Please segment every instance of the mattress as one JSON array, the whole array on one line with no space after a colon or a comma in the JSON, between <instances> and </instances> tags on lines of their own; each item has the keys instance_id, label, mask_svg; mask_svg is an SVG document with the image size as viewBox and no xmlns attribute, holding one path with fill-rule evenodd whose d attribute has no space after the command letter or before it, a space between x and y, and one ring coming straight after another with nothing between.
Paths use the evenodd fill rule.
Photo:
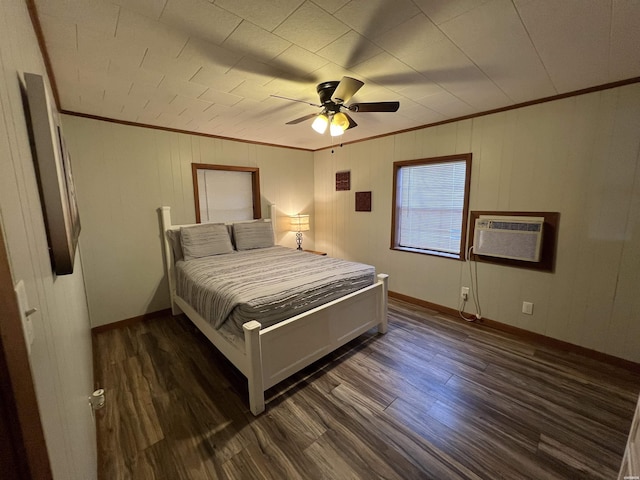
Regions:
<instances>
[{"instance_id":1,"label":"mattress","mask_svg":"<svg viewBox=\"0 0 640 480\"><path fill-rule=\"evenodd\" d=\"M252 320L258 321L265 328L375 283L375 268L369 265L313 254L279 246L275 246L176 262L176 293L196 310L206 320L218 329L223 326L225 331L243 336L242 324Z\"/></svg>"}]
</instances>

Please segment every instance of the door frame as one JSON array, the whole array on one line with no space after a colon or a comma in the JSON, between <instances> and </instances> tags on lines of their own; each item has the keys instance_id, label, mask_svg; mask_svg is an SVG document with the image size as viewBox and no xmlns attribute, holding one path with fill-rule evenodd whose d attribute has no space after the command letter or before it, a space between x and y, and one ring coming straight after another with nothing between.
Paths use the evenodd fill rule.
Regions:
<instances>
[{"instance_id":1,"label":"door frame","mask_svg":"<svg viewBox=\"0 0 640 480\"><path fill-rule=\"evenodd\" d=\"M53 478L38 406L20 314L7 253L2 224L0 224L0 313L0 388L0 435L3 440L8 439L11 448L5 449L0 457L0 470L11 478L29 480ZM15 472L15 477L10 476Z\"/></svg>"}]
</instances>

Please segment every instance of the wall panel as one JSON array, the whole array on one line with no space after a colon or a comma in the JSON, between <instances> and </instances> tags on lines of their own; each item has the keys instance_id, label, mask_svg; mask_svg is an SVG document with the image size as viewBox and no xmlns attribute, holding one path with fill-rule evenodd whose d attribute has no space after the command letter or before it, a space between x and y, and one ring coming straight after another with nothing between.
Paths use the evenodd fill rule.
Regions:
<instances>
[{"instance_id":1,"label":"wall panel","mask_svg":"<svg viewBox=\"0 0 640 480\"><path fill-rule=\"evenodd\" d=\"M390 275L390 290L451 308L457 308L460 287L469 285L468 265L463 262L389 250L392 162L471 151L473 155L470 209L475 210L560 211L560 223L556 268L554 274L479 263L478 272L483 315L494 320L640 363L640 351L632 347L633 339L640 338L640 301L636 295L640 268L640 184L639 177L640 123L640 85L634 85L598 92L344 146L339 161L326 150L315 152L315 197L320 229L316 238L319 245L338 256L370 263ZM365 217L357 217L346 207L342 193L332 190L333 172L350 168L355 179L370 175L376 209ZM534 301L534 316L521 314L522 301ZM374 242L357 241L363 232L381 239Z\"/></svg>"},{"instance_id":2,"label":"wall panel","mask_svg":"<svg viewBox=\"0 0 640 480\"><path fill-rule=\"evenodd\" d=\"M309 152L237 142L139 127L135 127L65 115L63 120L70 152L74 161L79 207L82 216L83 232L80 243L80 250L83 257L91 322L94 327L168 308L169 303L167 282L164 275L162 241L157 212L158 206L167 205L172 206L172 217L175 223L195 223L191 163L207 163L257 167L260 171L263 216L267 215L270 202L276 204L280 214L278 239L281 244L295 247L295 234L284 230L288 227L285 216L301 212L311 214L314 222L313 201L313 155ZM313 230L305 234L304 247L313 249Z\"/></svg>"},{"instance_id":3,"label":"wall panel","mask_svg":"<svg viewBox=\"0 0 640 480\"><path fill-rule=\"evenodd\" d=\"M52 274L45 228L23 102L25 72L47 75L25 2L0 0L0 228L4 231L13 284L23 279L30 306L38 309L30 318L35 332L27 369L31 370L52 473L56 479L96 479L97 471L95 428L87 400L94 388L90 328L87 311L81 258L76 254L74 274L56 277ZM24 342L24 338L5 338L4 342Z\"/></svg>"}]
</instances>

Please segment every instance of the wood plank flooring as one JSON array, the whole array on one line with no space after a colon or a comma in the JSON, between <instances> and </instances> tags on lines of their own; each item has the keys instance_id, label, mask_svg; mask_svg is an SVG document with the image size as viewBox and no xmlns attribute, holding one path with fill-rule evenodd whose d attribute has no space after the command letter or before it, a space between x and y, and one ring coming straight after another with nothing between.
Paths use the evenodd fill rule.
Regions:
<instances>
[{"instance_id":1,"label":"wood plank flooring","mask_svg":"<svg viewBox=\"0 0 640 480\"><path fill-rule=\"evenodd\" d=\"M390 300L388 334L366 334L267 392L267 412L256 418L249 412L246 380L185 317L163 317L96 334L98 383L106 389L107 405L96 413L99 442L99 474L103 480L130 479L408 479L616 479L640 385L640 373L532 343L485 327L478 328L419 307Z\"/></svg>"}]
</instances>

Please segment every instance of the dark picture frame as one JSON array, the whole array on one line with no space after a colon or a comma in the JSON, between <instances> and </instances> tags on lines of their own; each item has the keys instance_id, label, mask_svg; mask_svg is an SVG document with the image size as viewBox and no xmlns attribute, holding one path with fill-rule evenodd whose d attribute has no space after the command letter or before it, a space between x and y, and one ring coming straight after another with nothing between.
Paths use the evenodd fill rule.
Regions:
<instances>
[{"instance_id":1,"label":"dark picture frame","mask_svg":"<svg viewBox=\"0 0 640 480\"><path fill-rule=\"evenodd\" d=\"M64 140L58 114L49 99L44 79L41 75L24 73L27 95L30 140L36 169L52 267L56 275L73 274L75 254L81 228L71 165L71 159Z\"/></svg>"},{"instance_id":2,"label":"dark picture frame","mask_svg":"<svg viewBox=\"0 0 640 480\"><path fill-rule=\"evenodd\" d=\"M355 212L371 212L372 206L372 191L367 191L365 192L355 192Z\"/></svg>"},{"instance_id":3,"label":"dark picture frame","mask_svg":"<svg viewBox=\"0 0 640 480\"><path fill-rule=\"evenodd\" d=\"M346 191L350 190L350 171L340 171L335 173L336 179L336 191Z\"/></svg>"}]
</instances>

